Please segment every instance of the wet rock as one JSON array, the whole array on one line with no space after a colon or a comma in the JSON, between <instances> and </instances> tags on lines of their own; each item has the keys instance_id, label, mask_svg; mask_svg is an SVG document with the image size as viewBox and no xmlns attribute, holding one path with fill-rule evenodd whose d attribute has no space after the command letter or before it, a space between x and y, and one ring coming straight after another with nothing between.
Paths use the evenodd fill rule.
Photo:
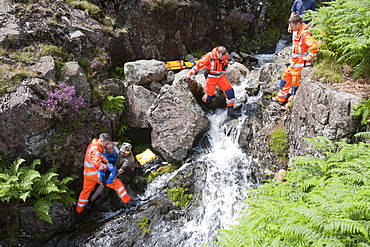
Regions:
<instances>
[{"instance_id":1,"label":"wet rock","mask_svg":"<svg viewBox=\"0 0 370 247\"><path fill-rule=\"evenodd\" d=\"M148 120L152 128L152 144L153 148L160 152L166 160L170 162L179 163L187 156L188 152L204 133L208 128L209 122L201 108L196 101L188 87L188 83L181 79L174 82L172 86L167 85L163 86L159 95L149 110L149 116Z\"/></svg>"},{"instance_id":2,"label":"wet rock","mask_svg":"<svg viewBox=\"0 0 370 247\"><path fill-rule=\"evenodd\" d=\"M49 237L55 233L60 232L72 230L75 226L74 209L70 206L66 206L59 202L54 201L50 209L49 214L52 220L52 224L47 222L39 219L35 214L32 206L27 206L21 207L19 211L20 231L23 234L29 235L33 238L44 239Z\"/></svg>"}]
</instances>

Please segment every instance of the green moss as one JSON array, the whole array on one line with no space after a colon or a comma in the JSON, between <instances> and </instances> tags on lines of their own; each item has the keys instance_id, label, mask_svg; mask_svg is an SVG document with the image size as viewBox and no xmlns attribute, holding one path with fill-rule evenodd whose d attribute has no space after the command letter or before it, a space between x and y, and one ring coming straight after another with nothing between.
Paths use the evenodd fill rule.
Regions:
<instances>
[{"instance_id":1,"label":"green moss","mask_svg":"<svg viewBox=\"0 0 370 247\"><path fill-rule=\"evenodd\" d=\"M289 144L286 132L284 128L285 127L280 127L270 134L270 148L275 154L281 163L282 162L286 162L288 159Z\"/></svg>"},{"instance_id":2,"label":"green moss","mask_svg":"<svg viewBox=\"0 0 370 247\"><path fill-rule=\"evenodd\" d=\"M179 5L179 1L177 0L141 0L141 2L150 12L159 13L157 14L169 13L173 12Z\"/></svg>"},{"instance_id":3,"label":"green moss","mask_svg":"<svg viewBox=\"0 0 370 247\"><path fill-rule=\"evenodd\" d=\"M170 198L175 204L175 205L179 207L184 208L189 204L191 198L193 198L193 194L189 194L185 193L189 190L186 188L179 187L175 187L173 188L168 190L168 194Z\"/></svg>"},{"instance_id":4,"label":"green moss","mask_svg":"<svg viewBox=\"0 0 370 247\"><path fill-rule=\"evenodd\" d=\"M204 50L197 50L191 53L191 55L192 55L196 58L200 58L208 52Z\"/></svg>"},{"instance_id":5,"label":"green moss","mask_svg":"<svg viewBox=\"0 0 370 247\"><path fill-rule=\"evenodd\" d=\"M148 217L142 216L141 220L142 221L136 224L139 225L141 230L144 232L142 233L149 233L150 231L149 227L150 221Z\"/></svg>"},{"instance_id":6,"label":"green moss","mask_svg":"<svg viewBox=\"0 0 370 247\"><path fill-rule=\"evenodd\" d=\"M14 91L21 81L27 78L31 78L36 77L41 75L36 72L30 70L29 67L37 63L42 56L51 56L53 57L56 69L56 75L58 79L61 69L64 65L64 64L68 59L68 55L62 48L57 46L39 43L36 43L18 50L0 48L0 55L12 62L11 65L0 63L0 95Z\"/></svg>"},{"instance_id":7,"label":"green moss","mask_svg":"<svg viewBox=\"0 0 370 247\"><path fill-rule=\"evenodd\" d=\"M334 59L331 59L328 58L320 60L315 64L313 75L313 78L321 81L328 82L340 83L345 81L341 72L345 68L343 67L345 66L336 64Z\"/></svg>"}]
</instances>

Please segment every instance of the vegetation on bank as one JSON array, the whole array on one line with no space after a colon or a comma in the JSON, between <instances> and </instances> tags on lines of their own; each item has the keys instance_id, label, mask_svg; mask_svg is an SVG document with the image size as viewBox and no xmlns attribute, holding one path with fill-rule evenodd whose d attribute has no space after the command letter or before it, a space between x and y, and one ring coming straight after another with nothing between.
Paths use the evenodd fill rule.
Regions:
<instances>
[{"instance_id":1,"label":"vegetation on bank","mask_svg":"<svg viewBox=\"0 0 370 247\"><path fill-rule=\"evenodd\" d=\"M72 205L75 200L73 191L66 186L78 176L75 175L59 180L57 170L55 167L42 174L35 167L41 164L40 160L34 160L30 166L23 165L24 159L19 159L10 164L0 159L1 163L0 168L0 206L1 210L0 219L0 235L1 239L7 239L6 243L10 246L17 242L19 222L18 221L18 213L21 206L28 205L32 205L36 216L42 220L52 223L52 219L49 214L49 211L53 201L59 201L66 205Z\"/></svg>"},{"instance_id":2,"label":"vegetation on bank","mask_svg":"<svg viewBox=\"0 0 370 247\"><path fill-rule=\"evenodd\" d=\"M275 154L280 162L285 163L288 161L289 143L287 136L287 134L283 126L273 131L270 135L270 148Z\"/></svg>"},{"instance_id":3,"label":"vegetation on bank","mask_svg":"<svg viewBox=\"0 0 370 247\"><path fill-rule=\"evenodd\" d=\"M323 136L307 140L315 147L324 151L326 157L322 159L311 157L296 157L285 176L286 182L270 181L256 189L247 191L248 197L244 202L248 204L248 208L239 220L240 225L234 225L228 230L220 230L221 234L218 238L217 246L285 246L370 246L369 236L370 226L370 200L368 196L370 183L370 144L362 142L351 144L344 140L333 142Z\"/></svg>"},{"instance_id":4,"label":"vegetation on bank","mask_svg":"<svg viewBox=\"0 0 370 247\"><path fill-rule=\"evenodd\" d=\"M349 65L352 69L352 73L353 79L357 79L362 76L370 76L370 7L370 0L338 0L325 3L321 8L314 12L310 11L308 15L312 20L314 27L310 29L315 39L321 41L319 56L327 61L327 65L334 68L339 65Z\"/></svg>"},{"instance_id":5,"label":"vegetation on bank","mask_svg":"<svg viewBox=\"0 0 370 247\"><path fill-rule=\"evenodd\" d=\"M168 189L168 194L170 199L174 202L176 206L183 208L184 208L190 203L190 199L193 198L193 194L191 194L187 193L188 189L189 188L177 187L173 187L175 188Z\"/></svg>"}]
</instances>

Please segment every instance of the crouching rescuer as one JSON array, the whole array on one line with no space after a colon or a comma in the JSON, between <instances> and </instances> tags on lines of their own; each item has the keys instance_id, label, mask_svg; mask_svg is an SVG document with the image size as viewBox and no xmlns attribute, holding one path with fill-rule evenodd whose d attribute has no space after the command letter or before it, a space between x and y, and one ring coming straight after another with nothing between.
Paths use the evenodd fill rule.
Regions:
<instances>
[{"instance_id":1,"label":"crouching rescuer","mask_svg":"<svg viewBox=\"0 0 370 247\"><path fill-rule=\"evenodd\" d=\"M206 69L205 75L206 79L206 94L202 98L203 101L207 103L211 102L215 97L216 85L223 91L225 95L228 112L228 117L236 118L242 115L236 112L234 108L235 102L235 97L234 90L226 76L226 72L228 64L228 54L227 49L223 46L216 47L210 52L203 56L201 60L189 71L188 75L184 76L183 79L187 80L195 75L200 70L205 67Z\"/></svg>"},{"instance_id":2,"label":"crouching rescuer","mask_svg":"<svg viewBox=\"0 0 370 247\"><path fill-rule=\"evenodd\" d=\"M76 213L81 213L89 201L89 197L92 191L94 190L97 183L103 184L101 176L106 170L113 167L104 156L104 146L111 142L111 137L107 133L103 133L99 135L99 139L94 138L87 148L86 151L84 163L84 175L83 188L78 200L76 208ZM106 186L115 190L117 194L124 203L128 203L131 199L130 195L128 194L124 185L120 179L108 179ZM112 173L114 170L110 169Z\"/></svg>"},{"instance_id":3,"label":"crouching rescuer","mask_svg":"<svg viewBox=\"0 0 370 247\"><path fill-rule=\"evenodd\" d=\"M281 105L288 102L292 102L300 85L301 77L301 72L304 67L311 66L311 61L315 59L318 51L317 48L318 43L311 38L312 36L307 25L303 22L301 17L298 14L291 16L288 22L292 31L296 31L297 33L294 37L293 43L292 54L291 60L289 65L283 73L280 84L280 91L277 96L272 99Z\"/></svg>"}]
</instances>

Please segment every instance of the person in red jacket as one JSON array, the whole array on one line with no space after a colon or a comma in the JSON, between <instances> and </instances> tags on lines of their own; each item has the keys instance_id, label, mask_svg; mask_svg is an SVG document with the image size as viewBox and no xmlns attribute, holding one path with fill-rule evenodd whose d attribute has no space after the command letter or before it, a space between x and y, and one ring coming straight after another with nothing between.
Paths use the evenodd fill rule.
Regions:
<instances>
[{"instance_id":1,"label":"person in red jacket","mask_svg":"<svg viewBox=\"0 0 370 247\"><path fill-rule=\"evenodd\" d=\"M307 66L311 66L311 61L315 59L317 55L317 43L311 38L312 34L308 30L308 26L303 22L301 17L297 14L289 18L289 24L292 30L298 32L294 39L292 51L292 56L290 64L283 73L282 78L280 84L280 91L277 96L272 99L282 105L288 101L289 102L293 101L299 86L300 86L301 74L302 69Z\"/></svg>"},{"instance_id":2,"label":"person in red jacket","mask_svg":"<svg viewBox=\"0 0 370 247\"><path fill-rule=\"evenodd\" d=\"M203 101L207 103L211 102L215 97L216 85L224 92L226 98L226 102L228 110L228 116L234 118L239 117L241 114L234 111L235 97L234 90L226 76L226 71L228 64L228 54L227 49L223 46L216 47L210 52L203 56L199 62L195 65L183 79L187 80L188 79L193 76L204 67L206 68L205 77L206 75L206 94L202 98Z\"/></svg>"},{"instance_id":3,"label":"person in red jacket","mask_svg":"<svg viewBox=\"0 0 370 247\"><path fill-rule=\"evenodd\" d=\"M103 133L99 135L99 139L94 138L87 148L86 151L84 163L84 175L83 188L81 192L77 203L76 210L77 213L81 213L89 201L89 197L91 192L95 189L96 184L103 184L99 179L99 170L107 170L109 164L107 159L104 156L104 148L107 144L111 142L111 138L108 133ZM131 199L130 195L128 194L124 185L120 179L115 179L112 183L108 183L105 185L115 190L120 198L126 205Z\"/></svg>"}]
</instances>

